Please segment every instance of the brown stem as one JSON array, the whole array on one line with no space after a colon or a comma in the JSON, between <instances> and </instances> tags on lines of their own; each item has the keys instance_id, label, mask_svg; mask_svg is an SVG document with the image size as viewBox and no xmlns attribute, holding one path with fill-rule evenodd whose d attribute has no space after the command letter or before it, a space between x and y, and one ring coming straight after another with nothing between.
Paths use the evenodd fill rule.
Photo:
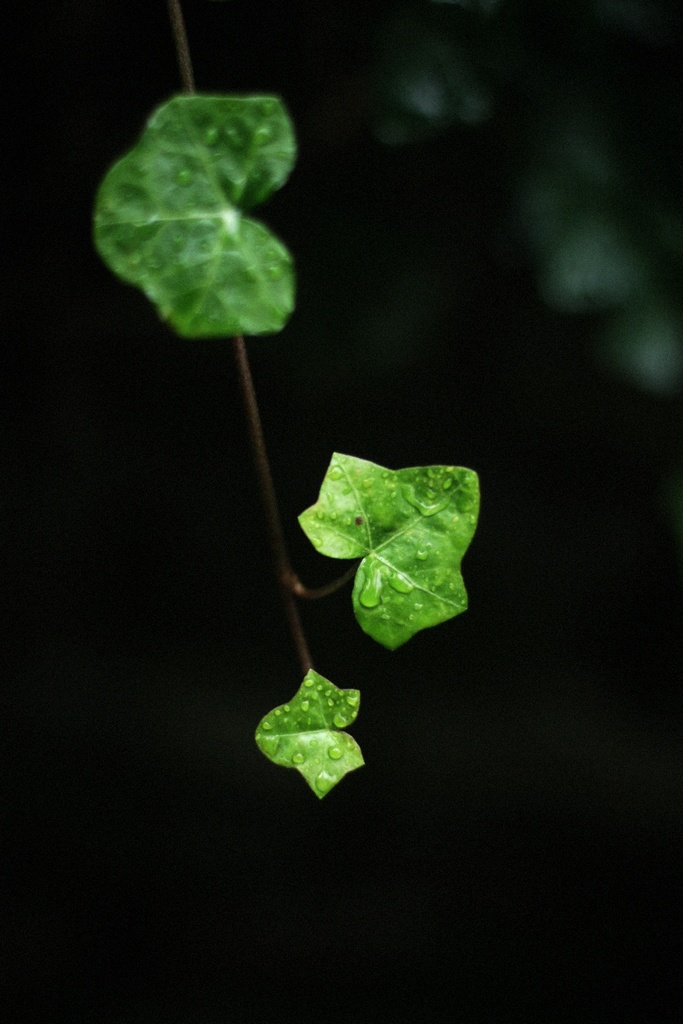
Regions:
<instances>
[{"instance_id":1,"label":"brown stem","mask_svg":"<svg viewBox=\"0 0 683 1024\"><path fill-rule=\"evenodd\" d=\"M314 600L328 596L334 593L347 583L355 574L358 566L358 562L354 562L354 564L344 573L336 579L325 585L313 588L306 587L295 574L292 574L292 578L286 582L292 592L297 596L305 599Z\"/></svg>"},{"instance_id":2,"label":"brown stem","mask_svg":"<svg viewBox=\"0 0 683 1024\"><path fill-rule=\"evenodd\" d=\"M293 582L296 578L292 568L286 546L269 462L266 450L260 415L244 340L239 336L232 339L239 380L243 396L252 452L264 509L271 548L275 561L277 578L286 614L301 666L304 673L313 667L312 660L303 630L295 597Z\"/></svg>"},{"instance_id":3,"label":"brown stem","mask_svg":"<svg viewBox=\"0 0 683 1024\"><path fill-rule=\"evenodd\" d=\"M194 76L186 29L180 0L167 0L169 16L174 39L180 74L185 92L191 94L195 92Z\"/></svg>"}]
</instances>

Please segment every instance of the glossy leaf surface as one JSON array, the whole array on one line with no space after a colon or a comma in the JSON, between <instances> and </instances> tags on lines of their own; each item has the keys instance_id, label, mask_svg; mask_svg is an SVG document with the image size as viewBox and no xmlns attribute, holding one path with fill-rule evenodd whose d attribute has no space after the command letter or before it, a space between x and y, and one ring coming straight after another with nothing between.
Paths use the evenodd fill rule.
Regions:
<instances>
[{"instance_id":1,"label":"glossy leaf surface","mask_svg":"<svg viewBox=\"0 0 683 1024\"><path fill-rule=\"evenodd\" d=\"M356 719L360 702L360 692L354 689L340 689L311 669L306 675L298 692L290 702L275 709L262 719L256 731L255 738L260 750L275 764L297 769L318 797L322 798L349 772L365 764L359 746L351 736L342 731Z\"/></svg>"},{"instance_id":2,"label":"glossy leaf surface","mask_svg":"<svg viewBox=\"0 0 683 1024\"><path fill-rule=\"evenodd\" d=\"M271 333L281 329L294 307L294 275L291 255L261 222L243 215L283 185L295 161L296 147L292 124L280 99L268 96L242 97L192 95L174 97L154 111L138 143L108 171L97 193L94 217L94 238L99 255L118 276L142 289L176 331L187 338Z\"/></svg>"},{"instance_id":3,"label":"glossy leaf surface","mask_svg":"<svg viewBox=\"0 0 683 1024\"><path fill-rule=\"evenodd\" d=\"M319 553L336 558L362 558L355 578L353 601L355 616L365 632L389 649L397 648L421 630L445 621L467 609L467 596L460 569L461 560L473 536L479 512L478 474L468 469L450 466L415 467L392 471L365 460L334 453L317 502L298 517L301 526Z\"/></svg>"}]
</instances>

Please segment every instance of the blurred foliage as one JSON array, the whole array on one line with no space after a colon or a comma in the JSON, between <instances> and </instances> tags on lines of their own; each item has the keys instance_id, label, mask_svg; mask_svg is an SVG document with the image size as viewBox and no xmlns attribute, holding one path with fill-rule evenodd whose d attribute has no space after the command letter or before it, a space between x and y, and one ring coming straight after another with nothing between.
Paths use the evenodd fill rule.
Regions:
<instances>
[{"instance_id":1,"label":"blurred foliage","mask_svg":"<svg viewBox=\"0 0 683 1024\"><path fill-rule=\"evenodd\" d=\"M674 72L663 58L661 75L649 81L632 74L632 65L649 46L665 49L681 37L682 6L657 0L593 0L580 4L481 3L477 2L403 4L387 17L380 34L377 60L375 133L383 143L412 146L434 136L494 119L489 139L491 161L509 192L511 216L534 268L538 291L547 305L561 312L602 313L595 321L596 354L643 389L664 395L678 393L683 385L683 328L681 294L683 243L683 207L675 186L681 157L677 127L683 107ZM471 146L471 137L459 135L453 146ZM657 139L656 150L647 141Z\"/></svg>"}]
</instances>

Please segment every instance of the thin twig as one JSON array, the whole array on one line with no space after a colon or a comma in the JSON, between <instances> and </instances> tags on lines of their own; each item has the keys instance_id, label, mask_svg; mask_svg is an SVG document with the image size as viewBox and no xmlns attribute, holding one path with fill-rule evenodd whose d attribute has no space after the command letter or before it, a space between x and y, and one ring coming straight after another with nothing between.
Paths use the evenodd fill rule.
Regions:
<instances>
[{"instance_id":1,"label":"thin twig","mask_svg":"<svg viewBox=\"0 0 683 1024\"><path fill-rule=\"evenodd\" d=\"M347 583L354 575L358 567L357 560L346 572L328 584L318 587L310 588L301 583L298 577L295 573L287 584L294 594L299 597L310 600L315 600L323 598L334 593Z\"/></svg>"},{"instance_id":2,"label":"thin twig","mask_svg":"<svg viewBox=\"0 0 683 1024\"><path fill-rule=\"evenodd\" d=\"M292 569L285 541L269 462L266 450L260 415L244 340L239 336L233 339L233 347L244 403L253 457L258 479L270 542L276 565L276 573L283 602L302 670L306 672L313 666L293 592L292 581L296 578Z\"/></svg>"},{"instance_id":3,"label":"thin twig","mask_svg":"<svg viewBox=\"0 0 683 1024\"><path fill-rule=\"evenodd\" d=\"M195 86L193 69L184 18L180 0L167 0L170 21L173 34L180 73L185 92L192 95L195 91Z\"/></svg>"}]
</instances>

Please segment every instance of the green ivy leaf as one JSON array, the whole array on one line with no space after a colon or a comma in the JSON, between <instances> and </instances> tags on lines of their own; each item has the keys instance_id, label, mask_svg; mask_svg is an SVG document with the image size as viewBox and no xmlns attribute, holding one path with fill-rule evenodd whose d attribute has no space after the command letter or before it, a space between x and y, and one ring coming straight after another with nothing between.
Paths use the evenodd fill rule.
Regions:
<instances>
[{"instance_id":1,"label":"green ivy leaf","mask_svg":"<svg viewBox=\"0 0 683 1024\"><path fill-rule=\"evenodd\" d=\"M262 719L256 731L255 738L260 750L275 764L298 769L318 798L322 798L349 772L361 767L364 763L361 751L355 740L342 730L355 720L359 711L360 693L354 689L339 689L315 671L310 669L293 699L288 703L276 708Z\"/></svg>"},{"instance_id":2,"label":"green ivy leaf","mask_svg":"<svg viewBox=\"0 0 683 1024\"><path fill-rule=\"evenodd\" d=\"M365 632L389 649L396 649L417 632L450 619L467 608L467 596L460 570L460 562L473 536L479 512L478 474L466 468L447 466L427 466L392 471L367 461L335 452L323 482L318 501L298 517L302 528L319 552L333 558L361 558L353 590L354 615Z\"/></svg>"},{"instance_id":3,"label":"green ivy leaf","mask_svg":"<svg viewBox=\"0 0 683 1024\"><path fill-rule=\"evenodd\" d=\"M235 97L191 95L174 97L154 111L138 143L109 169L97 193L94 215L94 241L101 258L118 276L142 289L179 334L190 338L271 333L281 329L294 307L294 273L290 253L261 222L243 215L283 185L295 161L296 145L291 121L280 99L270 96Z\"/></svg>"}]
</instances>

